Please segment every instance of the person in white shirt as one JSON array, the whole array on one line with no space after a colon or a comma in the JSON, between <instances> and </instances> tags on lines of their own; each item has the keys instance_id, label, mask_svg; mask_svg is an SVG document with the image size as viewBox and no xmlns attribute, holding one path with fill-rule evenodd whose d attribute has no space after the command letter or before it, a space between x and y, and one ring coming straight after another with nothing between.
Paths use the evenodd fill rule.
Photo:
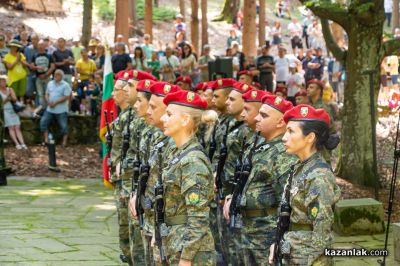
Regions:
<instances>
[{"instance_id":1,"label":"person in white shirt","mask_svg":"<svg viewBox=\"0 0 400 266\"><path fill-rule=\"evenodd\" d=\"M385 17L387 21L387 26L389 27L391 26L391 22L393 9L393 0L384 0L384 5Z\"/></svg>"},{"instance_id":2,"label":"person in white shirt","mask_svg":"<svg viewBox=\"0 0 400 266\"><path fill-rule=\"evenodd\" d=\"M279 46L278 51L278 56L275 60L275 67L276 83L280 83L287 84L287 82L289 75L289 60L286 56L286 48L282 46Z\"/></svg>"},{"instance_id":3,"label":"person in white shirt","mask_svg":"<svg viewBox=\"0 0 400 266\"><path fill-rule=\"evenodd\" d=\"M293 54L297 55L296 54L297 48L301 49L300 50L299 52L302 53L303 45L301 35L302 37L303 28L301 24L299 22L297 18L293 18L291 23L289 23L288 28L289 33L291 40L291 44L293 52Z\"/></svg>"},{"instance_id":4,"label":"person in white shirt","mask_svg":"<svg viewBox=\"0 0 400 266\"><path fill-rule=\"evenodd\" d=\"M287 95L287 100L291 101L294 105L295 103L295 94L300 91L304 83L304 78L301 74L297 72L297 65L294 63L290 63L289 66L289 74L287 84L287 90L288 88Z\"/></svg>"}]
</instances>

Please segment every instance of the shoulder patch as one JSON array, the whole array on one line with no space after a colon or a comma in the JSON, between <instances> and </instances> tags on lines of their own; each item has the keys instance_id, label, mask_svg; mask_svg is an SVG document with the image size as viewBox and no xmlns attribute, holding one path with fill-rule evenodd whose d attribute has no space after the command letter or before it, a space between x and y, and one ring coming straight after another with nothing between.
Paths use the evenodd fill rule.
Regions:
<instances>
[{"instance_id":1,"label":"shoulder patch","mask_svg":"<svg viewBox=\"0 0 400 266\"><path fill-rule=\"evenodd\" d=\"M314 220L317 218L319 211L319 203L317 203L319 202L315 203L309 206L309 214L311 219Z\"/></svg>"},{"instance_id":2,"label":"shoulder patch","mask_svg":"<svg viewBox=\"0 0 400 266\"><path fill-rule=\"evenodd\" d=\"M200 201L200 194L198 190L194 190L190 192L188 196L188 200L190 204L194 205L199 203Z\"/></svg>"}]
</instances>

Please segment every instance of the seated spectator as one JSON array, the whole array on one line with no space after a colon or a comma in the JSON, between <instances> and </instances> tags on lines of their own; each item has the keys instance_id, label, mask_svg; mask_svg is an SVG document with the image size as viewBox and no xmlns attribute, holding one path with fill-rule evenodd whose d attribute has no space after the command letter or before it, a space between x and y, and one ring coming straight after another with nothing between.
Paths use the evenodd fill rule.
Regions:
<instances>
[{"instance_id":1,"label":"seated spectator","mask_svg":"<svg viewBox=\"0 0 400 266\"><path fill-rule=\"evenodd\" d=\"M68 83L63 80L64 71L57 69L54 74L54 80L50 81L48 85L45 98L47 103L47 107L40 121L40 129L44 136L45 143L48 143L48 129L51 123L56 120L60 128L61 132L63 136L62 145L66 147L68 136L68 101L71 96L71 88Z\"/></svg>"},{"instance_id":2,"label":"seated spectator","mask_svg":"<svg viewBox=\"0 0 400 266\"><path fill-rule=\"evenodd\" d=\"M147 61L151 60L152 56L152 54L155 49L152 43L151 42L151 36L149 34L145 34L144 37L144 42L141 47L143 51L145 57Z\"/></svg>"},{"instance_id":3,"label":"seated spectator","mask_svg":"<svg viewBox=\"0 0 400 266\"><path fill-rule=\"evenodd\" d=\"M281 24L279 21L275 21L274 25L271 29L272 43L272 45L280 45L282 43L282 39Z\"/></svg>"},{"instance_id":4,"label":"seated spectator","mask_svg":"<svg viewBox=\"0 0 400 266\"><path fill-rule=\"evenodd\" d=\"M3 103L4 125L5 128L8 128L10 137L16 146L17 150L24 149L28 149L24 142L20 127L21 122L19 116L15 112L13 107L12 102L16 102L17 100L16 94L14 92L11 88L7 87L7 77L1 74L0 79L0 95L2 99Z\"/></svg>"},{"instance_id":5,"label":"seated spectator","mask_svg":"<svg viewBox=\"0 0 400 266\"><path fill-rule=\"evenodd\" d=\"M232 43L235 42L239 43L240 45L240 39L237 35L236 31L233 27L229 32L229 36L227 40L227 48L231 48L232 47Z\"/></svg>"},{"instance_id":6,"label":"seated spectator","mask_svg":"<svg viewBox=\"0 0 400 266\"><path fill-rule=\"evenodd\" d=\"M21 101L23 101L26 92L27 80L27 72L26 68L30 66L26 61L25 55L18 51L24 47L16 40L12 40L8 45L10 51L4 58L4 62L8 70L8 84L14 91L17 97Z\"/></svg>"},{"instance_id":7,"label":"seated spectator","mask_svg":"<svg viewBox=\"0 0 400 266\"><path fill-rule=\"evenodd\" d=\"M134 52L134 56L132 60L132 65L133 69L139 70L142 71L147 71L147 63L143 50L140 46L139 46L135 48Z\"/></svg>"},{"instance_id":8,"label":"seated spectator","mask_svg":"<svg viewBox=\"0 0 400 266\"><path fill-rule=\"evenodd\" d=\"M177 34L180 33L182 34L183 39L185 39L186 29L186 25L183 21L183 15L179 14L177 15L176 16L176 21L174 25L174 29L173 29L175 36L175 38L177 38Z\"/></svg>"},{"instance_id":9,"label":"seated spectator","mask_svg":"<svg viewBox=\"0 0 400 266\"><path fill-rule=\"evenodd\" d=\"M117 53L112 56L111 60L113 73L115 74L122 70L127 70L132 69L132 62L130 56L126 52L125 48L125 44L120 42L115 45L116 52Z\"/></svg>"},{"instance_id":10,"label":"seated spectator","mask_svg":"<svg viewBox=\"0 0 400 266\"><path fill-rule=\"evenodd\" d=\"M85 97L84 92L84 88L88 86L91 78L94 78L94 74L96 71L96 66L95 62L91 59L89 57L88 53L86 49L81 50L81 59L78 60L76 64L76 71L78 75L79 73L79 78L80 82L78 88L78 96L81 100Z\"/></svg>"}]
</instances>

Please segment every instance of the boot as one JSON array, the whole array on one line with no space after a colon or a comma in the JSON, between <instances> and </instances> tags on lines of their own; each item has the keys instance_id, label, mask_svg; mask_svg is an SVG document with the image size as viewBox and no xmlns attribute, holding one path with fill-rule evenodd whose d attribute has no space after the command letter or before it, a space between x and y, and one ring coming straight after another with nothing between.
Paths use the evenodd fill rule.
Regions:
<instances>
[{"instance_id":1,"label":"boot","mask_svg":"<svg viewBox=\"0 0 400 266\"><path fill-rule=\"evenodd\" d=\"M3 173L1 173L0 176L0 186L6 186L7 184L7 175L6 175Z\"/></svg>"}]
</instances>

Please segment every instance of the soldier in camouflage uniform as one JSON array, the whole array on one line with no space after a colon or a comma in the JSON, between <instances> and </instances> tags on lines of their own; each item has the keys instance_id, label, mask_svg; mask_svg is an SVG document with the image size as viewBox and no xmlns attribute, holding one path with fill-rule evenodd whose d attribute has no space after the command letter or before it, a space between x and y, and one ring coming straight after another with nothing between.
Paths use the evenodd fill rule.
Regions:
<instances>
[{"instance_id":1,"label":"soldier in camouflage uniform","mask_svg":"<svg viewBox=\"0 0 400 266\"><path fill-rule=\"evenodd\" d=\"M167 229L166 235L163 235L163 242L169 265L194 265L211 266L215 265L215 250L211 244L213 240L209 225L209 204L213 197L212 172L210 161L195 136L195 132L200 121L203 112L208 104L197 94L183 90L166 96L164 102L168 107L162 119L164 126L164 133L172 138L177 147L171 155L171 159L162 174L164 186L165 218Z\"/></svg>"},{"instance_id":2,"label":"soldier in camouflage uniform","mask_svg":"<svg viewBox=\"0 0 400 266\"><path fill-rule=\"evenodd\" d=\"M289 191L282 199L282 203L289 203L291 210L289 231L284 234L283 240L280 244L280 249L284 257L284 265L332 265L332 258L324 256L324 248L330 248L333 241L332 225L334 216L333 209L335 203L339 200L340 190L336 183L334 175L319 151L324 147L329 150L335 148L340 139L329 134L329 125L331 121L327 112L322 109L315 109L308 105L299 105L285 113L284 119L287 124L287 130L283 138L287 153L296 155L299 159L295 165L294 170L287 182L285 189ZM270 255L270 262L274 259Z\"/></svg>"},{"instance_id":3,"label":"soldier in camouflage uniform","mask_svg":"<svg viewBox=\"0 0 400 266\"><path fill-rule=\"evenodd\" d=\"M256 118L256 128L264 138L260 140L254 145L252 149L248 150L250 154L245 154L244 157L251 162L251 171L242 193L242 197L240 201L240 208L243 222L242 235L242 252L244 259L245 265L268 265L268 250L270 245L275 241L277 212L283 188L289 173L290 166L295 163L295 157L286 153L284 147L282 140L286 125L283 120L283 116L284 112L292 108L292 103L278 96L271 95L267 95L262 98L263 104Z\"/></svg>"},{"instance_id":4,"label":"soldier in camouflage uniform","mask_svg":"<svg viewBox=\"0 0 400 266\"><path fill-rule=\"evenodd\" d=\"M145 141L149 143L144 144L146 150L148 150L148 154L142 157L144 159L143 163L147 162L150 168L148 180L145 186L143 195L140 203L144 211L144 218L142 232L142 239L144 244L146 264L149 265L153 265L155 260L151 243L154 232L154 212L153 207L155 198L154 197L154 187L156 183L159 169L158 160L158 148L162 148L164 150L163 159L163 164L167 163L169 155L174 148L174 145L169 137L165 136L162 131L163 127L160 118L165 112L166 107L163 103L164 96L170 93L181 89L179 87L165 82L156 82L147 89L145 89L146 93L151 93L146 114L148 123L152 128L150 132L146 136ZM131 200L130 206L132 210L132 216L137 217L135 206L137 196L135 196L133 200Z\"/></svg>"},{"instance_id":5,"label":"soldier in camouflage uniform","mask_svg":"<svg viewBox=\"0 0 400 266\"><path fill-rule=\"evenodd\" d=\"M122 261L131 264L131 260L129 246L129 235L128 218L126 196L122 185L121 162L121 152L123 137L123 132L127 124L128 117L131 110L127 99L127 94L124 88L127 83L127 79L118 79L115 84L112 95L116 103L120 108L121 112L117 118L113 122L113 143L111 151L111 164L116 167L110 170L111 174L110 180L114 187L114 197L116 201L119 229L119 242L122 253L120 257Z\"/></svg>"}]
</instances>

